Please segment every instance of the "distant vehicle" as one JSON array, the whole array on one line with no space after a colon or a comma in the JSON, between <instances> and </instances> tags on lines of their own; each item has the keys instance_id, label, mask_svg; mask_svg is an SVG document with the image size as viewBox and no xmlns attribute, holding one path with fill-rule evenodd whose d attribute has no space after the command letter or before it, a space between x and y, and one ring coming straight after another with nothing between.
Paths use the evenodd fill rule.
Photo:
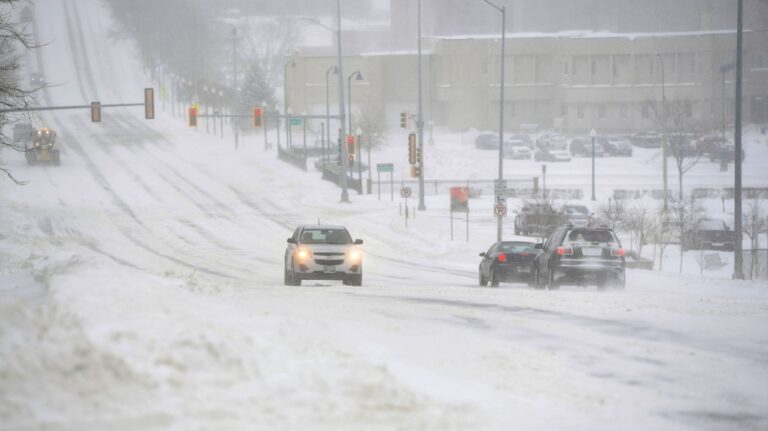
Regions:
<instances>
[{"instance_id":1,"label":"distant vehicle","mask_svg":"<svg viewBox=\"0 0 768 431\"><path fill-rule=\"evenodd\" d=\"M728 147L733 146L732 142L726 139L721 136L713 135L708 135L696 140L695 144L697 151L703 155L710 155L714 153L718 153L724 148Z\"/></svg>"},{"instance_id":2,"label":"distant vehicle","mask_svg":"<svg viewBox=\"0 0 768 431\"><path fill-rule=\"evenodd\" d=\"M540 251L535 258L533 270L534 285L539 288L556 288L563 284L596 285L600 288L610 287L623 288L625 284L625 253L619 240L610 228L584 228L566 225L558 228L549 236L545 243L534 246Z\"/></svg>"},{"instance_id":3,"label":"distant vehicle","mask_svg":"<svg viewBox=\"0 0 768 431\"><path fill-rule=\"evenodd\" d=\"M346 228L342 226L320 225L304 225L296 228L292 236L286 240L288 244L284 256L284 284L299 286L303 280L341 280L345 285L362 286L363 262L362 252L358 246L364 242L359 239L353 241Z\"/></svg>"},{"instance_id":4,"label":"distant vehicle","mask_svg":"<svg viewBox=\"0 0 768 431\"><path fill-rule=\"evenodd\" d=\"M586 206L582 205L573 205L569 204L563 206L563 212L565 216L567 222L577 227L586 227L590 225L592 216L589 210Z\"/></svg>"},{"instance_id":5,"label":"distant vehicle","mask_svg":"<svg viewBox=\"0 0 768 431\"><path fill-rule=\"evenodd\" d=\"M734 145L729 145L718 148L709 152L709 160L712 162L730 162L735 161L736 150ZM745 157L745 152L742 148L741 155L741 160L744 161Z\"/></svg>"},{"instance_id":6,"label":"distant vehicle","mask_svg":"<svg viewBox=\"0 0 768 431\"><path fill-rule=\"evenodd\" d=\"M34 15L32 10L30 6L25 6L22 10L20 14L20 22L29 23L33 21L34 19Z\"/></svg>"},{"instance_id":7,"label":"distant vehicle","mask_svg":"<svg viewBox=\"0 0 768 431\"><path fill-rule=\"evenodd\" d=\"M520 141L524 143L524 145L531 149L535 147L533 139L529 135L520 133L518 133L510 136L507 138L511 141Z\"/></svg>"},{"instance_id":8,"label":"distant vehicle","mask_svg":"<svg viewBox=\"0 0 768 431\"><path fill-rule=\"evenodd\" d=\"M630 137L631 144L637 147L644 148L661 148L663 139L661 134L654 132L640 132L635 134Z\"/></svg>"},{"instance_id":9,"label":"distant vehicle","mask_svg":"<svg viewBox=\"0 0 768 431\"><path fill-rule=\"evenodd\" d=\"M570 152L573 157L592 157L592 138L573 138L570 143ZM594 145L595 157L602 157L604 153L603 147L596 141Z\"/></svg>"},{"instance_id":10,"label":"distant vehicle","mask_svg":"<svg viewBox=\"0 0 768 431\"><path fill-rule=\"evenodd\" d=\"M45 86L45 82L43 77L41 73L37 72L34 72L30 74L30 84L32 88L39 88Z\"/></svg>"},{"instance_id":11,"label":"distant vehicle","mask_svg":"<svg viewBox=\"0 0 768 431\"><path fill-rule=\"evenodd\" d=\"M531 149L524 141L520 140L509 140L504 143L504 158L530 160L532 153Z\"/></svg>"},{"instance_id":12,"label":"distant vehicle","mask_svg":"<svg viewBox=\"0 0 768 431\"><path fill-rule=\"evenodd\" d=\"M685 134L680 133L676 134L668 134L668 142L669 156L675 157L680 156L688 158L699 157L701 154L696 144L696 137L691 134Z\"/></svg>"},{"instance_id":13,"label":"distant vehicle","mask_svg":"<svg viewBox=\"0 0 768 431\"><path fill-rule=\"evenodd\" d=\"M22 142L26 140L30 137L33 130L34 130L33 126L29 123L18 123L13 126L13 140L16 142Z\"/></svg>"},{"instance_id":14,"label":"distant vehicle","mask_svg":"<svg viewBox=\"0 0 768 431\"><path fill-rule=\"evenodd\" d=\"M534 161L551 162L568 162L572 159L570 151L568 151L566 142L558 139L554 139L546 141L540 141L536 144L540 148L534 152Z\"/></svg>"},{"instance_id":15,"label":"distant vehicle","mask_svg":"<svg viewBox=\"0 0 768 431\"><path fill-rule=\"evenodd\" d=\"M25 157L28 165L34 165L40 163L49 163L59 167L60 163L60 157L59 150L54 148L56 137L56 132L48 128L41 128L32 131L29 138L25 143Z\"/></svg>"},{"instance_id":16,"label":"distant vehicle","mask_svg":"<svg viewBox=\"0 0 768 431\"><path fill-rule=\"evenodd\" d=\"M476 137L475 141L475 145L477 149L488 150L499 150L499 135L492 133L481 133Z\"/></svg>"},{"instance_id":17,"label":"distant vehicle","mask_svg":"<svg viewBox=\"0 0 768 431\"><path fill-rule=\"evenodd\" d=\"M515 211L514 231L515 235L536 236L547 236L553 229L565 222L563 214L557 211L548 204L539 203L533 204L526 204L519 212Z\"/></svg>"},{"instance_id":18,"label":"distant vehicle","mask_svg":"<svg viewBox=\"0 0 768 431\"><path fill-rule=\"evenodd\" d=\"M628 139L617 137L598 137L598 142L603 148L605 156L620 157L631 157L633 154L633 149Z\"/></svg>"},{"instance_id":19,"label":"distant vehicle","mask_svg":"<svg viewBox=\"0 0 768 431\"><path fill-rule=\"evenodd\" d=\"M687 233L683 236L682 246L684 250L713 250L734 251L736 243L736 234L723 220L707 218L701 221L697 229Z\"/></svg>"},{"instance_id":20,"label":"distant vehicle","mask_svg":"<svg viewBox=\"0 0 768 431\"><path fill-rule=\"evenodd\" d=\"M531 279L531 270L534 258L537 252L534 248L535 243L527 241L506 241L493 244L486 252L480 253L482 259L479 265L479 285L484 287L489 284L493 287L498 286L500 282L521 282L530 283Z\"/></svg>"}]
</instances>

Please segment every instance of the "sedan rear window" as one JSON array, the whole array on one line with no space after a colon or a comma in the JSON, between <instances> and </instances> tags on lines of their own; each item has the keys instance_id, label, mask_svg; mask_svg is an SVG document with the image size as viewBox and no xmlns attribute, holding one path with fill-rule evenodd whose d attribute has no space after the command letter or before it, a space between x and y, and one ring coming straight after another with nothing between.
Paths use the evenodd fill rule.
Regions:
<instances>
[{"instance_id":1,"label":"sedan rear window","mask_svg":"<svg viewBox=\"0 0 768 431\"><path fill-rule=\"evenodd\" d=\"M531 242L503 242L501 248L503 252L508 253L519 253L532 250L535 244Z\"/></svg>"},{"instance_id":2,"label":"sedan rear window","mask_svg":"<svg viewBox=\"0 0 768 431\"><path fill-rule=\"evenodd\" d=\"M618 243L614 235L611 231L607 230L581 229L575 229L570 231L566 237L564 243L568 245L587 244L611 244Z\"/></svg>"},{"instance_id":3,"label":"sedan rear window","mask_svg":"<svg viewBox=\"0 0 768 431\"><path fill-rule=\"evenodd\" d=\"M305 244L348 244L352 243L352 239L347 231L343 229L328 229L314 228L312 229L304 229L301 234L300 243Z\"/></svg>"}]
</instances>

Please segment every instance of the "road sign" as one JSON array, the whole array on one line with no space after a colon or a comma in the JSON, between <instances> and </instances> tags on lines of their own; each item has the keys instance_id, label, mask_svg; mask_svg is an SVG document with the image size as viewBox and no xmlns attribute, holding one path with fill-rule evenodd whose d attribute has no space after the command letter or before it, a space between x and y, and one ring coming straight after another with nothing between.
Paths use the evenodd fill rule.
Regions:
<instances>
[{"instance_id":1,"label":"road sign","mask_svg":"<svg viewBox=\"0 0 768 431\"><path fill-rule=\"evenodd\" d=\"M289 126L301 126L302 124L302 118L289 118Z\"/></svg>"},{"instance_id":2,"label":"road sign","mask_svg":"<svg viewBox=\"0 0 768 431\"><path fill-rule=\"evenodd\" d=\"M412 193L412 191L410 187L402 187L400 193L402 198L410 198Z\"/></svg>"},{"instance_id":3,"label":"road sign","mask_svg":"<svg viewBox=\"0 0 768 431\"><path fill-rule=\"evenodd\" d=\"M501 203L497 203L494 207L494 214L498 217L506 217L507 213L507 209L506 204Z\"/></svg>"},{"instance_id":4,"label":"road sign","mask_svg":"<svg viewBox=\"0 0 768 431\"><path fill-rule=\"evenodd\" d=\"M392 163L381 163L377 164L377 172L384 173L390 173L394 171L394 164Z\"/></svg>"}]
</instances>

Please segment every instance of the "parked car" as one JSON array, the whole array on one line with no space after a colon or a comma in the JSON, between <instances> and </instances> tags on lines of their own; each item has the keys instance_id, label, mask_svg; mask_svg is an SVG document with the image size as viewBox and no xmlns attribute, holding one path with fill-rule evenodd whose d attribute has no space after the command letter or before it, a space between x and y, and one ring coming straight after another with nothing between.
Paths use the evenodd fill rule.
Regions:
<instances>
[{"instance_id":1,"label":"parked car","mask_svg":"<svg viewBox=\"0 0 768 431\"><path fill-rule=\"evenodd\" d=\"M533 149L535 145L533 140L530 135L519 133L509 136L509 140L512 141L521 141L526 146L530 149Z\"/></svg>"},{"instance_id":2,"label":"parked car","mask_svg":"<svg viewBox=\"0 0 768 431\"><path fill-rule=\"evenodd\" d=\"M570 143L570 152L573 157L592 157L592 138L573 138ZM597 142L595 142L594 147L595 157L602 157L604 153L603 147Z\"/></svg>"},{"instance_id":3,"label":"parked car","mask_svg":"<svg viewBox=\"0 0 768 431\"><path fill-rule=\"evenodd\" d=\"M723 220L707 218L701 221L697 229L683 235L682 245L683 249L735 251L735 248L737 235Z\"/></svg>"},{"instance_id":4,"label":"parked car","mask_svg":"<svg viewBox=\"0 0 768 431\"><path fill-rule=\"evenodd\" d=\"M700 138L696 140L695 145L699 153L703 155L710 155L720 152L724 148L731 146L734 146L732 142L721 136L715 135L709 135Z\"/></svg>"},{"instance_id":5,"label":"parked car","mask_svg":"<svg viewBox=\"0 0 768 431\"><path fill-rule=\"evenodd\" d=\"M498 286L500 282L521 282L530 283L531 279L531 270L534 258L537 252L534 248L535 243L530 241L506 241L493 244L486 252L480 253L482 259L479 265L479 286L486 286L490 283L492 287Z\"/></svg>"},{"instance_id":6,"label":"parked car","mask_svg":"<svg viewBox=\"0 0 768 431\"><path fill-rule=\"evenodd\" d=\"M697 138L693 135L680 133L674 134L668 134L668 141L669 155L673 157L681 156L687 158L699 157L701 154L696 144Z\"/></svg>"},{"instance_id":7,"label":"parked car","mask_svg":"<svg viewBox=\"0 0 768 431\"><path fill-rule=\"evenodd\" d=\"M504 142L504 154L505 158L530 160L532 153L531 149L524 141L518 140L510 140Z\"/></svg>"},{"instance_id":8,"label":"parked car","mask_svg":"<svg viewBox=\"0 0 768 431\"><path fill-rule=\"evenodd\" d=\"M603 148L605 156L620 157L631 157L633 154L633 149L628 139L619 137L599 137L598 142Z\"/></svg>"},{"instance_id":9,"label":"parked car","mask_svg":"<svg viewBox=\"0 0 768 431\"><path fill-rule=\"evenodd\" d=\"M364 242L359 239L353 241L351 236L345 227L341 226L321 225L304 225L296 228L292 236L287 239L287 246L284 256L284 285L301 285L302 280L341 280L345 285L362 286L363 266L362 250L358 247Z\"/></svg>"},{"instance_id":10,"label":"parked car","mask_svg":"<svg viewBox=\"0 0 768 431\"><path fill-rule=\"evenodd\" d=\"M642 148L661 148L663 140L662 135L656 132L639 132L631 136L630 140L632 145Z\"/></svg>"},{"instance_id":11,"label":"parked car","mask_svg":"<svg viewBox=\"0 0 768 431\"><path fill-rule=\"evenodd\" d=\"M536 144L540 148L534 152L534 161L549 162L568 162L572 159L570 151L567 148L567 142L557 139L554 139L546 141L540 141Z\"/></svg>"},{"instance_id":12,"label":"parked car","mask_svg":"<svg viewBox=\"0 0 768 431\"><path fill-rule=\"evenodd\" d=\"M499 135L494 133L481 133L476 137L475 141L475 145L477 149L488 150L499 150Z\"/></svg>"},{"instance_id":13,"label":"parked car","mask_svg":"<svg viewBox=\"0 0 768 431\"><path fill-rule=\"evenodd\" d=\"M709 155L709 160L712 162L730 162L735 161L736 150L734 145L727 145L729 146L724 146L710 152ZM741 151L741 160L744 161L745 157L745 152L743 148Z\"/></svg>"},{"instance_id":14,"label":"parked car","mask_svg":"<svg viewBox=\"0 0 768 431\"><path fill-rule=\"evenodd\" d=\"M545 203L525 204L520 211L515 211L514 231L515 235L536 236L546 236L559 225L564 222L564 218L563 214L557 211L551 206Z\"/></svg>"},{"instance_id":15,"label":"parked car","mask_svg":"<svg viewBox=\"0 0 768 431\"><path fill-rule=\"evenodd\" d=\"M577 227L586 227L590 225L591 221L592 215L587 207L583 205L574 205L571 204L563 206L563 212L565 216L567 222Z\"/></svg>"},{"instance_id":16,"label":"parked car","mask_svg":"<svg viewBox=\"0 0 768 431\"><path fill-rule=\"evenodd\" d=\"M544 243L534 246L540 251L534 261L533 273L534 285L539 288L556 288L564 284L587 285L596 285L600 288L610 287L623 288L625 284L625 263L624 250L614 232L608 228L586 228L566 225L556 228Z\"/></svg>"}]
</instances>

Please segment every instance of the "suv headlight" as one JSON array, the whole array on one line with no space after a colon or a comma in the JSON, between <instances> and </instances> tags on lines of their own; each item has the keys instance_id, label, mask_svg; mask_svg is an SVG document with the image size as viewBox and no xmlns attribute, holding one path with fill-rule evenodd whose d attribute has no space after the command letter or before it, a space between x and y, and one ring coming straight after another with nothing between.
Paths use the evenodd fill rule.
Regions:
<instances>
[{"instance_id":1,"label":"suv headlight","mask_svg":"<svg viewBox=\"0 0 768 431\"><path fill-rule=\"evenodd\" d=\"M350 250L347 254L348 257L351 262L356 263L361 261L362 255L359 250Z\"/></svg>"},{"instance_id":2,"label":"suv headlight","mask_svg":"<svg viewBox=\"0 0 768 431\"><path fill-rule=\"evenodd\" d=\"M310 250L306 248L298 248L295 253L296 258L301 262L305 262L311 258L312 254L311 250Z\"/></svg>"}]
</instances>

